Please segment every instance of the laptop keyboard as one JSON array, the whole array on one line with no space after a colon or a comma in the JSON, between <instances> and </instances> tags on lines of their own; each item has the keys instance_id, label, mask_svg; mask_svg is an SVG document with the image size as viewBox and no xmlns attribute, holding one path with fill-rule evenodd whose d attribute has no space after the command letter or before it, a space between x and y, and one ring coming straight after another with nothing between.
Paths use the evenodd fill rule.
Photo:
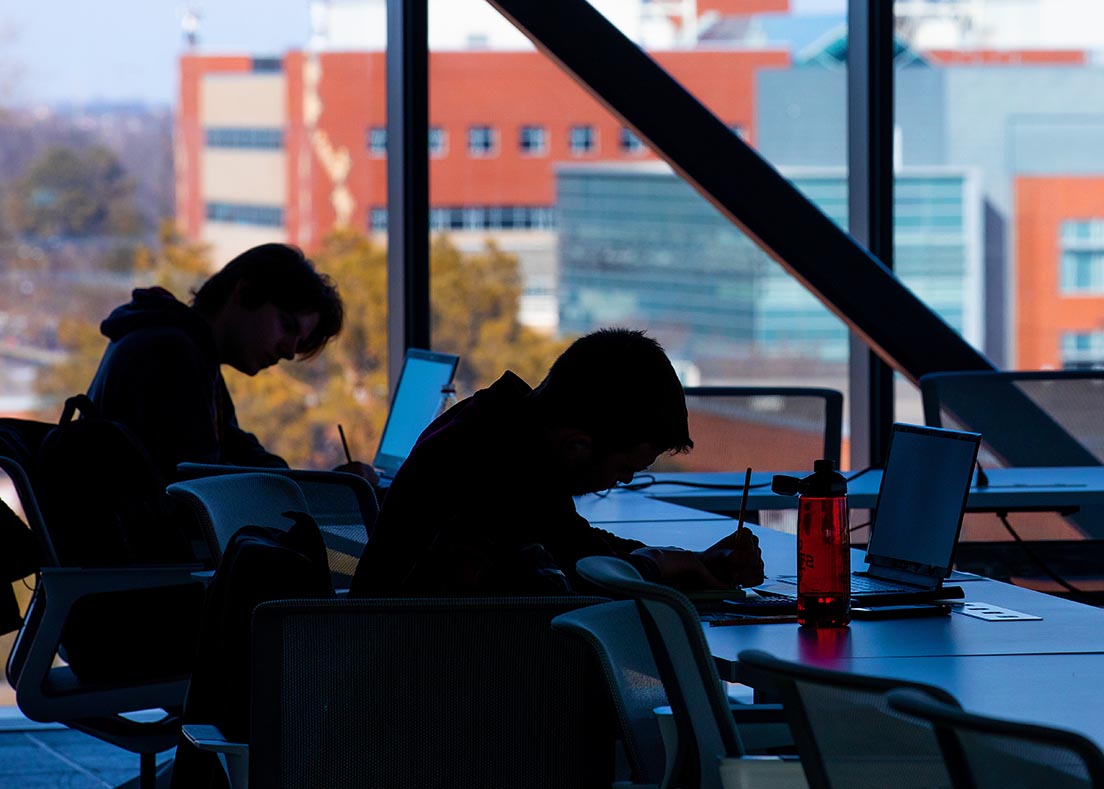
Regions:
<instances>
[{"instance_id":1,"label":"laptop keyboard","mask_svg":"<svg viewBox=\"0 0 1104 789\"><path fill-rule=\"evenodd\" d=\"M851 593L902 591L915 591L914 587L905 586L860 575L852 575L851 580Z\"/></svg>"}]
</instances>

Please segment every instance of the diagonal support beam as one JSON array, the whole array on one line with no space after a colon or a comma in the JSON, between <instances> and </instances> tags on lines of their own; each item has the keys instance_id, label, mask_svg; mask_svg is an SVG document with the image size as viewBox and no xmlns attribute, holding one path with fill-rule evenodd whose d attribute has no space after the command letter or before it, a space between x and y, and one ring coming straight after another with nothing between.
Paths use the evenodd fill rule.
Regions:
<instances>
[{"instance_id":1,"label":"diagonal support beam","mask_svg":"<svg viewBox=\"0 0 1104 789\"><path fill-rule=\"evenodd\" d=\"M886 362L914 382L930 371L993 369L992 363L968 343L894 276L882 263L836 225L654 61L584 0L488 0L542 51L639 136L680 175L849 326Z\"/></svg>"},{"instance_id":2,"label":"diagonal support beam","mask_svg":"<svg viewBox=\"0 0 1104 789\"><path fill-rule=\"evenodd\" d=\"M993 364L967 342L893 275L892 271L833 222L636 45L584 0L487 0L543 52L642 139L680 175L831 310L887 364L916 383L920 377L932 372L995 369ZM1097 464L1063 428L1012 385L1002 395L1007 407L1018 413L1017 422L1032 425L1034 439L1059 445L1066 457L1081 457L1086 464ZM1033 452L1009 432L986 437L1014 465L1032 466Z\"/></svg>"}]
</instances>

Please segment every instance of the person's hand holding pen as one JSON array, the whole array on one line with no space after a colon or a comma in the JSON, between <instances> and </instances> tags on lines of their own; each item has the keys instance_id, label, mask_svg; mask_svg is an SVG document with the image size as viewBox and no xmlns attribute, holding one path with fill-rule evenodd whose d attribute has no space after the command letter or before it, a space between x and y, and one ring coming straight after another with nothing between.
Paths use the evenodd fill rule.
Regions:
<instances>
[{"instance_id":1,"label":"person's hand holding pen","mask_svg":"<svg viewBox=\"0 0 1104 789\"><path fill-rule=\"evenodd\" d=\"M656 564L662 581L686 589L729 589L739 586L753 586L762 583L764 576L762 557L757 538L753 532L744 525L747 496L751 473L748 467L744 487L743 502L736 530L704 551L697 552L655 547L645 547L633 552L648 557Z\"/></svg>"},{"instance_id":2,"label":"person's hand holding pen","mask_svg":"<svg viewBox=\"0 0 1104 789\"><path fill-rule=\"evenodd\" d=\"M736 530L719 541L703 552L703 561L712 573L729 586L735 585L752 586L762 583L764 577L762 556L757 537L745 525L747 502L753 468L747 467L746 472L738 521Z\"/></svg>"},{"instance_id":3,"label":"person's hand holding pen","mask_svg":"<svg viewBox=\"0 0 1104 789\"><path fill-rule=\"evenodd\" d=\"M355 474L366 479L374 486L378 485L379 481L378 475L373 467L369 464L353 460L349 448L348 443L342 425L338 424L338 430L347 462L336 467L334 470L337 471Z\"/></svg>"}]
</instances>

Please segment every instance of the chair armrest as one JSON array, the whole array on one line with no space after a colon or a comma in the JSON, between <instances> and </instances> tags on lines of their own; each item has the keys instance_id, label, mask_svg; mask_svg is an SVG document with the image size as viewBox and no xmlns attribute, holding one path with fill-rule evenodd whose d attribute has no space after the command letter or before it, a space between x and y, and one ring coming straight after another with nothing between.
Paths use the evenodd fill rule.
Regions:
<instances>
[{"instance_id":1,"label":"chair armrest","mask_svg":"<svg viewBox=\"0 0 1104 789\"><path fill-rule=\"evenodd\" d=\"M189 678L181 676L131 684L93 685L82 683L67 669L53 667L66 621L75 602L89 595L122 591L145 590L193 584L207 584L207 579L194 575L203 571L201 564L105 568L44 568L23 627L13 648L8 667L8 676L16 690L17 705L27 717L44 723L182 705ZM51 671L64 680L64 689L51 688Z\"/></svg>"},{"instance_id":2,"label":"chair armrest","mask_svg":"<svg viewBox=\"0 0 1104 789\"><path fill-rule=\"evenodd\" d=\"M719 765L722 789L807 789L808 783L800 761L767 756L746 756L738 758L731 757L721 758Z\"/></svg>"},{"instance_id":3,"label":"chair armrest","mask_svg":"<svg viewBox=\"0 0 1104 789\"><path fill-rule=\"evenodd\" d=\"M226 738L218 727L213 725L193 724L187 724L182 727L182 732L187 741L199 750L244 757L248 757L249 745L245 743L233 742Z\"/></svg>"},{"instance_id":4,"label":"chair armrest","mask_svg":"<svg viewBox=\"0 0 1104 789\"><path fill-rule=\"evenodd\" d=\"M229 741L215 725L185 724L181 731L186 740L199 750L214 753L218 756L220 763L230 782L231 789L248 789L248 770L249 748L248 744Z\"/></svg>"}]
</instances>

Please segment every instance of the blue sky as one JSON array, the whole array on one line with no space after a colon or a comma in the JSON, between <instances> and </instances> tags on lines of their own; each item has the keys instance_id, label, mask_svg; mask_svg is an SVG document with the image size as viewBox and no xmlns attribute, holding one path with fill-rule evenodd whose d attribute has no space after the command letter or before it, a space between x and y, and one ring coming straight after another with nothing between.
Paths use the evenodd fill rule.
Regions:
<instances>
[{"instance_id":1,"label":"blue sky","mask_svg":"<svg viewBox=\"0 0 1104 789\"><path fill-rule=\"evenodd\" d=\"M0 66L19 68L15 100L28 104L103 100L116 101L137 100L170 104L175 99L176 61L184 46L180 23L186 0L1 0L0 5ZM305 45L309 24L309 0L209 0L192 3L201 13L201 41L205 51L232 51L261 54L278 53Z\"/></svg>"},{"instance_id":2,"label":"blue sky","mask_svg":"<svg viewBox=\"0 0 1104 789\"><path fill-rule=\"evenodd\" d=\"M189 0L0 0L0 74L19 69L14 97L1 97L22 104L102 101L139 101L172 104L176 96L176 61L184 46L180 20ZM204 52L242 52L250 54L279 54L305 45L309 27L309 0L192 0L191 4L201 12L201 46ZM839 13L845 6L845 0L791 0L793 13Z\"/></svg>"}]
</instances>

